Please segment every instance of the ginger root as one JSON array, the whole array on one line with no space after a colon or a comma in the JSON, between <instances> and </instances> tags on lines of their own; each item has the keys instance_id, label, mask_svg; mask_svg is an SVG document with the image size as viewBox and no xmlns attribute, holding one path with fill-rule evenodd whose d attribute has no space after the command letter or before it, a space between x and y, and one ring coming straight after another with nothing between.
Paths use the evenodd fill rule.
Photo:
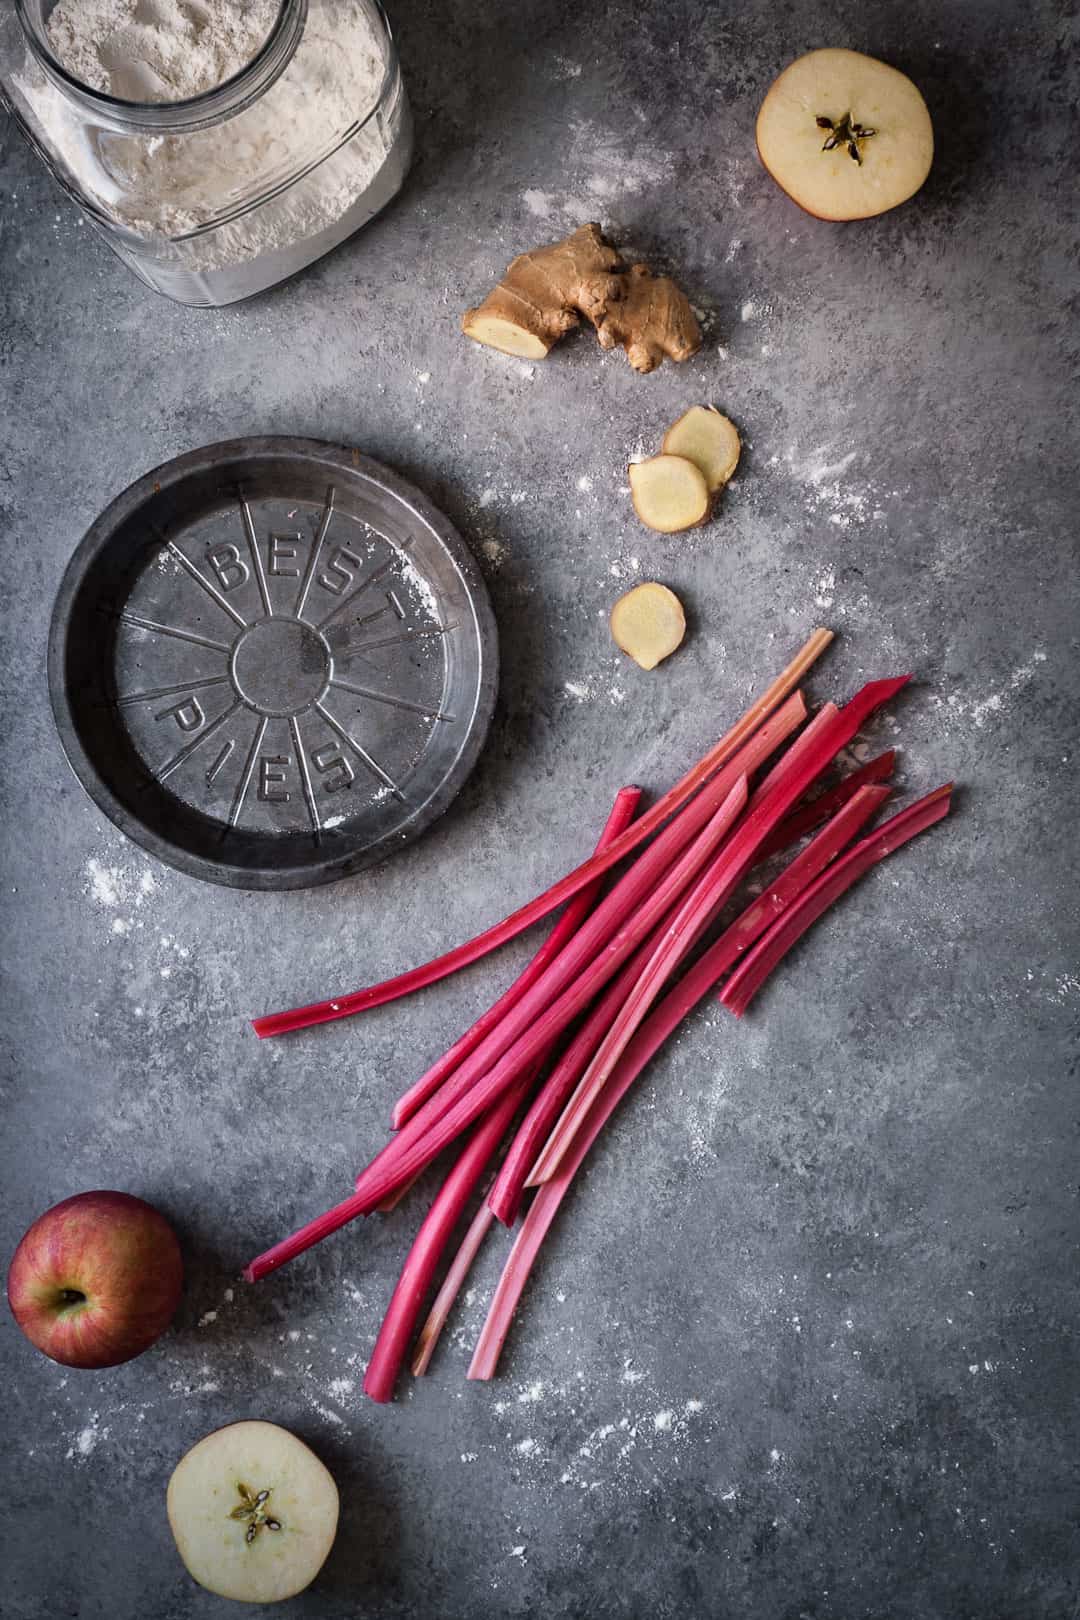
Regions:
<instances>
[{"instance_id":1,"label":"ginger root","mask_svg":"<svg viewBox=\"0 0 1080 1620\"><path fill-rule=\"evenodd\" d=\"M678 598L667 586L651 581L640 584L622 596L613 606L610 616L611 633L617 645L643 669L650 670L676 650L684 638L686 626L684 611Z\"/></svg>"},{"instance_id":2,"label":"ginger root","mask_svg":"<svg viewBox=\"0 0 1080 1620\"><path fill-rule=\"evenodd\" d=\"M634 508L638 516L647 527L662 533L676 533L704 523L710 515L712 500L704 475L694 463L680 456L663 454L629 466L628 474Z\"/></svg>"},{"instance_id":3,"label":"ginger root","mask_svg":"<svg viewBox=\"0 0 1080 1620\"><path fill-rule=\"evenodd\" d=\"M604 238L597 223L585 224L562 241L515 257L498 285L479 306L465 312L461 327L469 338L505 353L531 360L544 359L553 345L584 318L594 326L601 344L606 350L622 344L635 370L651 373L666 357L683 361L700 348L701 331L685 297L668 277L654 277L643 264L624 270L617 252Z\"/></svg>"},{"instance_id":4,"label":"ginger root","mask_svg":"<svg viewBox=\"0 0 1080 1620\"><path fill-rule=\"evenodd\" d=\"M644 264L636 264L625 274L622 298L609 304L596 326L599 342L606 351L620 344L625 348L631 366L640 373L649 373L658 367L665 357L682 362L697 352L701 344L700 328L687 299L670 278L654 276Z\"/></svg>"},{"instance_id":5,"label":"ginger root","mask_svg":"<svg viewBox=\"0 0 1080 1620\"><path fill-rule=\"evenodd\" d=\"M609 303L621 295L619 255L603 240L598 224L585 224L561 242L517 256L498 285L479 306L466 312L462 324L465 335L502 352L532 360L544 358L555 342L578 324L583 315L595 324Z\"/></svg>"},{"instance_id":6,"label":"ginger root","mask_svg":"<svg viewBox=\"0 0 1080 1620\"><path fill-rule=\"evenodd\" d=\"M681 456L693 462L703 474L711 494L715 495L725 486L735 472L740 458L741 443L738 431L730 420L712 406L693 406L682 415L665 434L661 448L663 453Z\"/></svg>"}]
</instances>

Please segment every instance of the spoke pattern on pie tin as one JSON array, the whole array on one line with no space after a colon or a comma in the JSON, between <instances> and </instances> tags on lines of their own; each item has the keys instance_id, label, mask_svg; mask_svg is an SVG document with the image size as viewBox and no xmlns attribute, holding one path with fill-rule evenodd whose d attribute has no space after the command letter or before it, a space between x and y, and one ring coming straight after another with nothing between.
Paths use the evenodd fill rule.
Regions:
<instances>
[{"instance_id":1,"label":"spoke pattern on pie tin","mask_svg":"<svg viewBox=\"0 0 1080 1620\"><path fill-rule=\"evenodd\" d=\"M315 704L316 710L330 727L353 751L370 772L399 800L404 803L408 802L405 795L389 775L332 715L321 701Z\"/></svg>"}]
</instances>

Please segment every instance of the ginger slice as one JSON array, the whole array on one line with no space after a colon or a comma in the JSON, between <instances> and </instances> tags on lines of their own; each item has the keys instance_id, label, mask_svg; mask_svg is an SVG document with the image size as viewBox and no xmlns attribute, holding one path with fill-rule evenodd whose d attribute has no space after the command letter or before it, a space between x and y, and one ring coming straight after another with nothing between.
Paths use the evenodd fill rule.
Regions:
<instances>
[{"instance_id":1,"label":"ginger slice","mask_svg":"<svg viewBox=\"0 0 1080 1620\"><path fill-rule=\"evenodd\" d=\"M711 496L703 473L693 462L681 456L663 454L629 466L628 473L634 508L642 522L649 528L662 533L680 532L705 522L710 514Z\"/></svg>"},{"instance_id":2,"label":"ginger slice","mask_svg":"<svg viewBox=\"0 0 1080 1620\"><path fill-rule=\"evenodd\" d=\"M737 467L741 451L741 443L737 429L729 419L712 406L693 406L680 417L667 432L662 442L662 450L665 454L678 455L693 462L702 473L711 494L717 493L731 478Z\"/></svg>"},{"instance_id":3,"label":"ginger slice","mask_svg":"<svg viewBox=\"0 0 1080 1620\"><path fill-rule=\"evenodd\" d=\"M622 344L634 369L644 373L654 370L665 357L683 361L699 349L702 335L687 299L668 277L654 277L643 264L624 271L617 251L604 239L598 224L590 222L560 242L515 257L498 286L478 306L465 312L461 327L469 338L505 353L531 360L544 359L554 344L584 318L596 328L599 341L606 350Z\"/></svg>"},{"instance_id":4,"label":"ginger slice","mask_svg":"<svg viewBox=\"0 0 1080 1620\"><path fill-rule=\"evenodd\" d=\"M621 597L613 606L610 616L611 633L617 645L643 669L650 670L676 650L684 638L686 626L684 611L678 597L667 587L650 580L635 587Z\"/></svg>"},{"instance_id":5,"label":"ginger slice","mask_svg":"<svg viewBox=\"0 0 1080 1620\"><path fill-rule=\"evenodd\" d=\"M620 255L604 240L597 223L585 224L561 242L517 256L498 285L478 307L466 311L461 328L471 339L509 354L528 359L543 359L557 340L579 324L582 315L596 323L609 301L621 296Z\"/></svg>"},{"instance_id":6,"label":"ginger slice","mask_svg":"<svg viewBox=\"0 0 1080 1620\"><path fill-rule=\"evenodd\" d=\"M633 368L642 374L654 371L666 357L679 362L688 359L700 348L702 339L699 325L686 297L669 277L655 277L644 264L635 264L624 276L622 297L608 306L596 324L599 342L606 351L622 344Z\"/></svg>"}]
</instances>

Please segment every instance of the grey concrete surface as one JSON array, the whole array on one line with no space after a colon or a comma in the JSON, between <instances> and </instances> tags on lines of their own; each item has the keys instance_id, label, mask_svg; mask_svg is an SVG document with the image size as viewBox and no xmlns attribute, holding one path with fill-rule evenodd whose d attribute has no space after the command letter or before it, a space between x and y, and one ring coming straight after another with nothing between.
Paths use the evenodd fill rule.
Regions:
<instances>
[{"instance_id":1,"label":"grey concrete surface","mask_svg":"<svg viewBox=\"0 0 1080 1620\"><path fill-rule=\"evenodd\" d=\"M64 1372L3 1323L3 1614L11 1620L190 1620L224 1611L183 1574L164 1519L164 1481L185 1448L222 1421L266 1415L308 1437L341 1483L343 1530L320 1581L281 1612L312 1617L712 1616L744 1620L1055 1620L1076 1615L1077 947L1075 344L1075 22L1067 5L1002 3L660 5L422 4L394 8L418 129L418 161L405 193L373 228L288 286L226 312L188 312L146 292L79 218L10 124L0 124L0 507L4 577L4 1143L1 1252L53 1201L86 1187L119 1186L158 1203L183 1236L188 1286L174 1329L144 1358L107 1374ZM655 1062L599 1146L552 1236L493 1386L463 1380L503 1245L492 1244L429 1376L380 1409L359 1394L363 1364L425 1198L341 1235L256 1289L237 1280L249 1255L341 1194L382 1138L390 1102L522 962L532 940L418 998L286 1043L258 1044L245 1016L380 977L465 936L578 860L623 781L660 790L694 758L818 620L840 633L810 685L816 699L848 694L865 676L912 668L917 683L866 739L901 749L905 792L957 778L955 819L875 875L801 947L740 1026L712 1005ZM43 657L50 604L69 553L102 505L153 464L218 438L273 431L354 443L416 479L461 527L485 569L501 628L504 676L490 745L458 803L416 847L353 882L281 896L216 890L156 865L111 829L69 777L49 716ZM803 217L757 165L752 120L769 78L799 51L829 42L869 49L911 72L930 102L939 156L919 199L875 223L842 228ZM456 321L516 252L590 217L680 276L707 317L708 343L695 362L642 379L582 335L533 370L465 344ZM746 458L713 527L666 541L637 526L625 491L625 459L701 398L727 409L745 433ZM681 592L691 617L685 649L650 676L615 653L604 619L617 592L651 574Z\"/></svg>"}]
</instances>

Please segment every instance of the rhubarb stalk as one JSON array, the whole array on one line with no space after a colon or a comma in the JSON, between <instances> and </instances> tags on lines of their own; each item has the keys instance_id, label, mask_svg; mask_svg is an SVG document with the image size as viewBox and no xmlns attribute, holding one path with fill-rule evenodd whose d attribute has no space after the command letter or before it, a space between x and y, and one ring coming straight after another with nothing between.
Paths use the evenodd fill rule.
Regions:
<instances>
[{"instance_id":1,"label":"rhubarb stalk","mask_svg":"<svg viewBox=\"0 0 1080 1620\"><path fill-rule=\"evenodd\" d=\"M486 1200L479 1207L448 1270L414 1346L411 1370L416 1377L425 1374L456 1298L495 1217Z\"/></svg>"},{"instance_id":2,"label":"rhubarb stalk","mask_svg":"<svg viewBox=\"0 0 1080 1620\"><path fill-rule=\"evenodd\" d=\"M655 887L642 876L636 893L623 895L625 919L614 934L605 935L603 914L627 881L644 867L662 840L650 847L548 971L569 985L556 1000L545 1005L546 980L535 986L500 1027L499 1035L516 1022L521 1034L493 1067L463 1084L452 1106L430 1119L424 1114L464 1080L466 1064L357 1177L357 1193L371 1209L421 1166L430 1162L517 1077L523 1067L535 1060L587 1005L615 973L678 896L683 893L735 821L746 800L746 779L741 776L693 841ZM723 773L679 817L693 817L696 823L710 809ZM591 960L573 961L579 941L591 939L603 941Z\"/></svg>"},{"instance_id":3,"label":"rhubarb stalk","mask_svg":"<svg viewBox=\"0 0 1080 1620\"><path fill-rule=\"evenodd\" d=\"M669 923L666 918L608 987L553 1068L520 1122L486 1202L503 1225L512 1225L518 1215L529 1174L565 1106ZM852 807L834 820L735 921L709 953L718 964L709 981L710 985L747 949L799 891L836 855L889 796L886 788L860 795L858 784L839 800L839 808ZM779 832L792 825L792 839L801 837L806 828L793 826L799 811L782 821ZM763 859L764 845L757 858Z\"/></svg>"},{"instance_id":4,"label":"rhubarb stalk","mask_svg":"<svg viewBox=\"0 0 1080 1620\"><path fill-rule=\"evenodd\" d=\"M575 934L593 908L603 880L601 876L579 891L568 904L549 936L523 971L495 1003L399 1099L393 1110L392 1128L397 1131L460 1065L536 981ZM641 796L641 789L634 786L620 789L596 846L596 853L603 853L633 821Z\"/></svg>"},{"instance_id":5,"label":"rhubarb stalk","mask_svg":"<svg viewBox=\"0 0 1080 1620\"><path fill-rule=\"evenodd\" d=\"M638 859L537 983L436 1094L408 1121L357 1179L356 1192L256 1257L244 1271L248 1282L260 1280L356 1218L370 1213L428 1165L456 1135L469 1126L528 1065L540 1060L558 1036L640 942L649 929L695 875L715 841L746 801L745 777L740 777L718 809L715 801L726 785L723 770ZM554 975L558 984L573 983L550 1007L548 980ZM488 1044L497 1042L504 1056L486 1073ZM692 832L697 837L666 872L664 867ZM579 970L599 951L587 974ZM613 918L623 920L612 936ZM505 1031L514 1044L505 1051ZM536 1007L547 1008L537 1019Z\"/></svg>"},{"instance_id":6,"label":"rhubarb stalk","mask_svg":"<svg viewBox=\"0 0 1080 1620\"><path fill-rule=\"evenodd\" d=\"M840 711L827 704L766 778L753 797L744 820L685 903L686 939L670 938L659 945L571 1098L530 1176L528 1184L537 1185L551 1178L630 1038L646 1016L659 991L687 949L720 910L756 860L762 844L878 704L887 700L904 684L904 680L869 683Z\"/></svg>"},{"instance_id":7,"label":"rhubarb stalk","mask_svg":"<svg viewBox=\"0 0 1080 1620\"><path fill-rule=\"evenodd\" d=\"M948 783L903 810L868 835L829 868L825 870L791 907L775 922L731 976L719 1000L737 1016L742 1016L772 970L824 911L873 866L902 845L948 815L953 784Z\"/></svg>"},{"instance_id":8,"label":"rhubarb stalk","mask_svg":"<svg viewBox=\"0 0 1080 1620\"><path fill-rule=\"evenodd\" d=\"M528 1211L500 1277L467 1375L471 1380L492 1378L519 1300L542 1242L570 1185L594 1142L627 1090L679 1024L715 985L716 981L776 915L794 904L852 835L879 806L887 790L868 785L862 788L762 894L740 915L649 1015L627 1046L554 1175L540 1187Z\"/></svg>"},{"instance_id":9,"label":"rhubarb stalk","mask_svg":"<svg viewBox=\"0 0 1080 1620\"><path fill-rule=\"evenodd\" d=\"M785 849L822 825L863 786L888 781L892 778L896 758L895 751L887 750L792 812L781 824L761 848L759 859L764 860Z\"/></svg>"},{"instance_id":10,"label":"rhubarb stalk","mask_svg":"<svg viewBox=\"0 0 1080 1620\"><path fill-rule=\"evenodd\" d=\"M336 998L253 1020L253 1027L260 1038L275 1036L351 1015L418 990L475 961L521 933L567 901L581 888L613 867L671 817L730 759L797 687L802 678L833 639L832 631L816 629L794 659L721 740L671 789L603 853L594 856L529 903L469 941L423 965L381 983Z\"/></svg>"},{"instance_id":11,"label":"rhubarb stalk","mask_svg":"<svg viewBox=\"0 0 1080 1620\"><path fill-rule=\"evenodd\" d=\"M378 1402L389 1401L418 1318L444 1250L471 1197L484 1174L524 1094L528 1080L524 1077L504 1093L487 1116L480 1122L440 1190L422 1224L405 1263L379 1331L363 1382L364 1392Z\"/></svg>"}]
</instances>

